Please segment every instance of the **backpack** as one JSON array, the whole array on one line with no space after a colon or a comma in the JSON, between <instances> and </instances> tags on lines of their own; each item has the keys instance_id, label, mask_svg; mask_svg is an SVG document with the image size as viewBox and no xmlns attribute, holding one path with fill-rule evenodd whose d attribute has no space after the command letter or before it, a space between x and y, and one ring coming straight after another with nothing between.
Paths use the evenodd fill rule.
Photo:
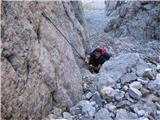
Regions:
<instances>
[{"instance_id":1,"label":"backpack","mask_svg":"<svg viewBox=\"0 0 160 120\"><path fill-rule=\"evenodd\" d=\"M109 60L111 56L108 52L107 54L106 48L102 47L104 48L101 48L102 56L106 59L104 60Z\"/></svg>"},{"instance_id":2,"label":"backpack","mask_svg":"<svg viewBox=\"0 0 160 120\"><path fill-rule=\"evenodd\" d=\"M102 55L104 56L106 53L106 48L102 47L104 48L101 48Z\"/></svg>"}]
</instances>

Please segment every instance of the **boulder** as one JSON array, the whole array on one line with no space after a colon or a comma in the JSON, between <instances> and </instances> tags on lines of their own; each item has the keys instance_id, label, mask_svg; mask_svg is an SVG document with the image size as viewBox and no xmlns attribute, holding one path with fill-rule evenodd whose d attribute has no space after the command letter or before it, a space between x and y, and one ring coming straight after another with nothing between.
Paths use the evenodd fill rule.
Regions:
<instances>
[{"instance_id":1,"label":"boulder","mask_svg":"<svg viewBox=\"0 0 160 120\"><path fill-rule=\"evenodd\" d=\"M63 118L69 120L73 120L73 116L68 112L63 112Z\"/></svg>"},{"instance_id":2,"label":"boulder","mask_svg":"<svg viewBox=\"0 0 160 120\"><path fill-rule=\"evenodd\" d=\"M123 84L131 82L137 79L137 77L135 73L128 73L126 74L120 78L121 80L122 85Z\"/></svg>"},{"instance_id":3,"label":"boulder","mask_svg":"<svg viewBox=\"0 0 160 120\"><path fill-rule=\"evenodd\" d=\"M114 98L115 96L115 100L120 101L122 101L125 95L125 92L121 91L122 92L117 92L119 93L115 94Z\"/></svg>"},{"instance_id":4,"label":"boulder","mask_svg":"<svg viewBox=\"0 0 160 120\"><path fill-rule=\"evenodd\" d=\"M116 106L111 103L107 104L106 103L106 108L110 111L108 112L113 112L116 108Z\"/></svg>"},{"instance_id":5,"label":"boulder","mask_svg":"<svg viewBox=\"0 0 160 120\"><path fill-rule=\"evenodd\" d=\"M150 90L146 89L148 88L142 87L140 90L142 94L144 97L150 94Z\"/></svg>"},{"instance_id":6,"label":"boulder","mask_svg":"<svg viewBox=\"0 0 160 120\"><path fill-rule=\"evenodd\" d=\"M144 116L146 112L144 111L146 110L138 110L137 112L138 116L142 117L143 116Z\"/></svg>"},{"instance_id":7,"label":"boulder","mask_svg":"<svg viewBox=\"0 0 160 120\"><path fill-rule=\"evenodd\" d=\"M160 80L160 73L158 73L156 79L156 80Z\"/></svg>"},{"instance_id":8,"label":"boulder","mask_svg":"<svg viewBox=\"0 0 160 120\"><path fill-rule=\"evenodd\" d=\"M129 101L125 99L121 101L116 104L116 108L118 109L122 108L120 109L128 109L128 105L129 107L132 103Z\"/></svg>"},{"instance_id":9,"label":"boulder","mask_svg":"<svg viewBox=\"0 0 160 120\"><path fill-rule=\"evenodd\" d=\"M145 69L149 67L148 65L144 60L140 59L138 63L135 67L136 75L140 77L142 77Z\"/></svg>"},{"instance_id":10,"label":"boulder","mask_svg":"<svg viewBox=\"0 0 160 120\"><path fill-rule=\"evenodd\" d=\"M97 82L96 84L99 90L100 90L102 86L114 86L114 85L120 78L126 74L126 76L125 75L124 81L131 81L136 79L137 78L135 74L133 73L131 73L125 74L127 73L128 70L132 68L132 66L136 66L136 63L137 65L140 58L139 54L135 53L132 54L130 53L127 54L122 54L118 55L115 57L111 59L110 60L105 62L101 68L100 72L99 73L96 78Z\"/></svg>"},{"instance_id":11,"label":"boulder","mask_svg":"<svg viewBox=\"0 0 160 120\"><path fill-rule=\"evenodd\" d=\"M52 113L47 116L51 119L55 118L54 119L62 118L62 110L60 108L54 107L53 108L51 112Z\"/></svg>"},{"instance_id":12,"label":"boulder","mask_svg":"<svg viewBox=\"0 0 160 120\"><path fill-rule=\"evenodd\" d=\"M92 93L90 92L89 92L85 95L86 99L90 99L92 97Z\"/></svg>"},{"instance_id":13,"label":"boulder","mask_svg":"<svg viewBox=\"0 0 160 120\"><path fill-rule=\"evenodd\" d=\"M125 95L125 99L132 103L136 102L135 101L134 99L130 97L129 93L127 92Z\"/></svg>"},{"instance_id":14,"label":"boulder","mask_svg":"<svg viewBox=\"0 0 160 120\"><path fill-rule=\"evenodd\" d=\"M131 87L131 89L130 87L128 92L131 97L135 99L140 99L142 96L142 94L138 89L134 88Z\"/></svg>"},{"instance_id":15,"label":"boulder","mask_svg":"<svg viewBox=\"0 0 160 120\"><path fill-rule=\"evenodd\" d=\"M86 83L85 81L82 85L83 89L83 92L86 93L90 92L93 93L96 91L96 87L95 84L91 83Z\"/></svg>"},{"instance_id":16,"label":"boulder","mask_svg":"<svg viewBox=\"0 0 160 120\"><path fill-rule=\"evenodd\" d=\"M157 113L157 119L160 119L160 110L158 110Z\"/></svg>"},{"instance_id":17,"label":"boulder","mask_svg":"<svg viewBox=\"0 0 160 120\"><path fill-rule=\"evenodd\" d=\"M149 120L149 118L145 117L140 117L135 120Z\"/></svg>"},{"instance_id":18,"label":"boulder","mask_svg":"<svg viewBox=\"0 0 160 120\"><path fill-rule=\"evenodd\" d=\"M124 91L126 91L130 88L126 85L124 85L123 88Z\"/></svg>"},{"instance_id":19,"label":"boulder","mask_svg":"<svg viewBox=\"0 0 160 120\"><path fill-rule=\"evenodd\" d=\"M141 82L135 81L133 82L130 84L129 83L129 87L135 88L138 89L142 88L142 86Z\"/></svg>"},{"instance_id":20,"label":"boulder","mask_svg":"<svg viewBox=\"0 0 160 120\"><path fill-rule=\"evenodd\" d=\"M156 79L156 75L157 75L156 71L151 69L145 69L143 75L143 77L147 78L151 80L155 80Z\"/></svg>"},{"instance_id":21,"label":"boulder","mask_svg":"<svg viewBox=\"0 0 160 120\"><path fill-rule=\"evenodd\" d=\"M155 102L157 109L160 110L160 103L156 102Z\"/></svg>"},{"instance_id":22,"label":"boulder","mask_svg":"<svg viewBox=\"0 0 160 120\"><path fill-rule=\"evenodd\" d=\"M137 117L142 117L146 115L145 109L144 111L141 106L140 104L138 107L135 107L133 108L134 112L139 116Z\"/></svg>"},{"instance_id":23,"label":"boulder","mask_svg":"<svg viewBox=\"0 0 160 120\"><path fill-rule=\"evenodd\" d=\"M136 113L142 110L146 111L145 112L145 115L143 116L148 116L149 114L153 112L154 113L157 111L155 103L157 101L159 101L159 98L152 94L151 94L147 96L143 99L139 100L136 104L132 104L130 107L132 108L130 109L133 109Z\"/></svg>"},{"instance_id":24,"label":"boulder","mask_svg":"<svg viewBox=\"0 0 160 120\"><path fill-rule=\"evenodd\" d=\"M119 120L130 119L134 119L138 118L136 114L134 113L127 112L125 109L121 109L117 110L117 111L116 115L115 120Z\"/></svg>"},{"instance_id":25,"label":"boulder","mask_svg":"<svg viewBox=\"0 0 160 120\"><path fill-rule=\"evenodd\" d=\"M100 92L103 98L109 100L110 101L113 96L112 93L113 95L114 89L112 87L108 86L109 87L103 86Z\"/></svg>"},{"instance_id":26,"label":"boulder","mask_svg":"<svg viewBox=\"0 0 160 120\"><path fill-rule=\"evenodd\" d=\"M115 87L117 89L121 89L122 87L123 86L119 83L117 83Z\"/></svg>"},{"instance_id":27,"label":"boulder","mask_svg":"<svg viewBox=\"0 0 160 120\"><path fill-rule=\"evenodd\" d=\"M148 88L154 92L155 94L160 95L160 79L155 79L157 80L151 81L150 82L149 81Z\"/></svg>"},{"instance_id":28,"label":"boulder","mask_svg":"<svg viewBox=\"0 0 160 120\"><path fill-rule=\"evenodd\" d=\"M144 80L140 78L138 78L137 81L141 82L142 85L147 85L149 82L149 80Z\"/></svg>"},{"instance_id":29,"label":"boulder","mask_svg":"<svg viewBox=\"0 0 160 120\"><path fill-rule=\"evenodd\" d=\"M103 102L99 92L95 92L92 96L91 100L89 101L95 101L98 106L101 107L102 106L102 102Z\"/></svg>"},{"instance_id":30,"label":"boulder","mask_svg":"<svg viewBox=\"0 0 160 120\"><path fill-rule=\"evenodd\" d=\"M112 118L111 118L109 113L107 109L105 108L101 108L95 115L95 116L94 120L112 120Z\"/></svg>"},{"instance_id":31,"label":"boulder","mask_svg":"<svg viewBox=\"0 0 160 120\"><path fill-rule=\"evenodd\" d=\"M74 106L70 108L70 113L73 115L77 115L82 113L82 107L80 106Z\"/></svg>"},{"instance_id":32,"label":"boulder","mask_svg":"<svg viewBox=\"0 0 160 120\"><path fill-rule=\"evenodd\" d=\"M156 68L157 72L160 73L160 64L158 64Z\"/></svg>"},{"instance_id":33,"label":"boulder","mask_svg":"<svg viewBox=\"0 0 160 120\"><path fill-rule=\"evenodd\" d=\"M70 109L71 114L75 115L75 113L82 114L84 117L89 118L87 117L91 118L90 117L92 118L94 116L95 112L95 108L92 103L86 100L83 100L81 101L75 106ZM77 108L78 110L78 112L74 112L76 111Z\"/></svg>"}]
</instances>

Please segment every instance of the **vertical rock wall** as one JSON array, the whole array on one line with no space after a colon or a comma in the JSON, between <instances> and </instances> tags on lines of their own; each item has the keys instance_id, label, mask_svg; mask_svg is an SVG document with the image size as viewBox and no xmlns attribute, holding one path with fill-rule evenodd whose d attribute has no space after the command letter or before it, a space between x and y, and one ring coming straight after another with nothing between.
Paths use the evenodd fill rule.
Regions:
<instances>
[{"instance_id":1,"label":"vertical rock wall","mask_svg":"<svg viewBox=\"0 0 160 120\"><path fill-rule=\"evenodd\" d=\"M72 43L83 56L84 52L84 45L85 37L84 28L76 17L71 2L15 2L7 1L9 2L2 2L1 12L2 22L1 26L2 28L1 34L2 42L1 68L2 96L2 119L25 120L29 120L27 119L39 120L47 115L53 106L57 106L61 108L71 106L77 102L80 98L82 92L81 83L81 75L77 63L75 59L76 54L69 44L65 40L62 36L55 28L50 21L45 18L42 14L44 12L51 18L54 23Z\"/></svg>"}]
</instances>

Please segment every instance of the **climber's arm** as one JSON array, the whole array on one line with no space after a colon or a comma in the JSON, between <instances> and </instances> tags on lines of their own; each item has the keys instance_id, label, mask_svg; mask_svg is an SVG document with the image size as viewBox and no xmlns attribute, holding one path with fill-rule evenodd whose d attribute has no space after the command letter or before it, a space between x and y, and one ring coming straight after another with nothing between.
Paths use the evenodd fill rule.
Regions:
<instances>
[{"instance_id":1,"label":"climber's arm","mask_svg":"<svg viewBox=\"0 0 160 120\"><path fill-rule=\"evenodd\" d=\"M99 64L98 67L96 67L92 65L89 66L92 67L95 71L99 71L101 67L101 64Z\"/></svg>"}]
</instances>

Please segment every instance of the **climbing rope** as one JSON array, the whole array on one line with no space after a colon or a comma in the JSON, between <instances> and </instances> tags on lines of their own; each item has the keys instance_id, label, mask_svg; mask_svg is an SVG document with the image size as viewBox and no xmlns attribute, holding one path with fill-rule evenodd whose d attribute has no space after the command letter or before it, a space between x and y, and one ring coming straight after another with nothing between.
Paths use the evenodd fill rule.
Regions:
<instances>
[{"instance_id":1,"label":"climbing rope","mask_svg":"<svg viewBox=\"0 0 160 120\"><path fill-rule=\"evenodd\" d=\"M52 18L49 18L45 12L42 12L42 15L49 21L50 21L57 30L64 38L76 52L81 59L83 59L83 58L77 50L70 42L66 37L60 30L53 22L51 19Z\"/></svg>"}]
</instances>

